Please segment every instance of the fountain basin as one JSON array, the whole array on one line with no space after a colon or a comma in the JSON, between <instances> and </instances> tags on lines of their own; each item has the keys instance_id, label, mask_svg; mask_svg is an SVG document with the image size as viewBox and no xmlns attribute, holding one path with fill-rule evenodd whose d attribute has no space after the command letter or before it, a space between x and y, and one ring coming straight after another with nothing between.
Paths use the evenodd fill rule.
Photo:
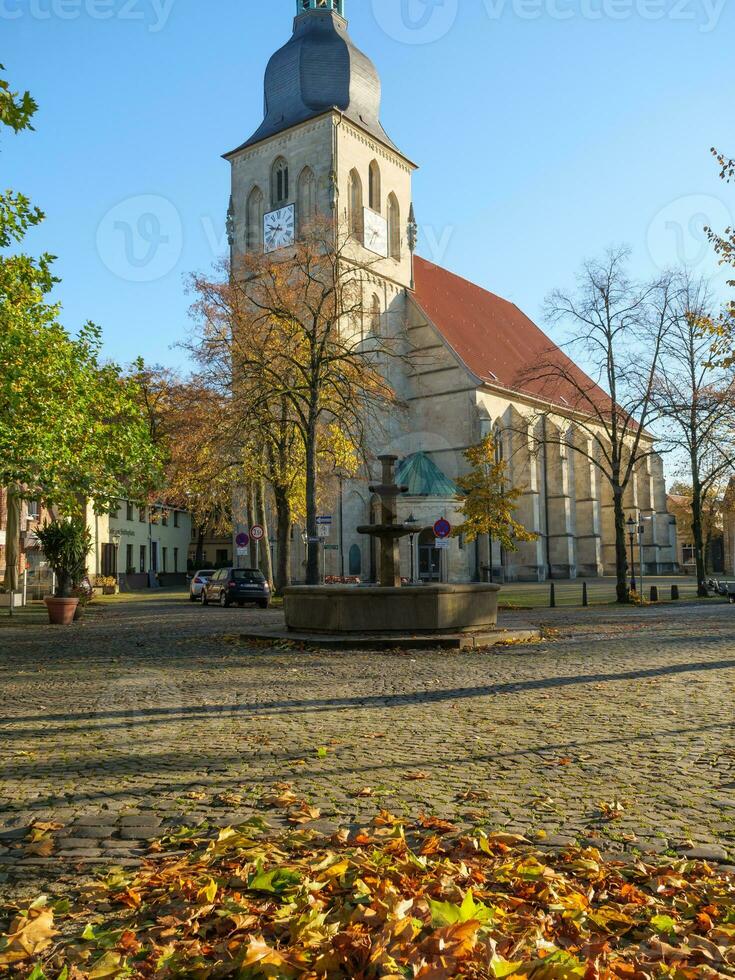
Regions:
<instances>
[{"instance_id":1,"label":"fountain basin","mask_svg":"<svg viewBox=\"0 0 735 980\"><path fill-rule=\"evenodd\" d=\"M398 588L375 586L297 586L286 589L284 595L284 610L287 629L300 633L336 634L422 634L454 634L494 630L497 626L499 585L489 584L436 584Z\"/></svg>"}]
</instances>

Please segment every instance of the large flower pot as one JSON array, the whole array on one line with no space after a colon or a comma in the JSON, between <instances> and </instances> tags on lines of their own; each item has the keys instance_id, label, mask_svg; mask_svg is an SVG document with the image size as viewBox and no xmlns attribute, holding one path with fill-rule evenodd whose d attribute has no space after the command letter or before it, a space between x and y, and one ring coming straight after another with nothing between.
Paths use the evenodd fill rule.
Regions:
<instances>
[{"instance_id":1,"label":"large flower pot","mask_svg":"<svg viewBox=\"0 0 735 980\"><path fill-rule=\"evenodd\" d=\"M51 625L72 625L79 601L79 598L68 598L46 597L44 602L48 609L49 621Z\"/></svg>"}]
</instances>

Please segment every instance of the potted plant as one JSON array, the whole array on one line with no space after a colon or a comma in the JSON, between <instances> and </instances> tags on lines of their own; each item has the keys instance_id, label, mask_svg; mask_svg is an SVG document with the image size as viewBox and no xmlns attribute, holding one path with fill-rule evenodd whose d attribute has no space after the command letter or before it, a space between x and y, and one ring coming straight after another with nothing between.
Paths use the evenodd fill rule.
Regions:
<instances>
[{"instance_id":1,"label":"potted plant","mask_svg":"<svg viewBox=\"0 0 735 980\"><path fill-rule=\"evenodd\" d=\"M91 537L85 521L81 518L48 521L36 532L46 558L56 577L56 590L53 597L46 597L44 601L48 609L50 623L56 625L70 625L73 621L80 598L73 592L84 576L87 557L91 547Z\"/></svg>"}]
</instances>

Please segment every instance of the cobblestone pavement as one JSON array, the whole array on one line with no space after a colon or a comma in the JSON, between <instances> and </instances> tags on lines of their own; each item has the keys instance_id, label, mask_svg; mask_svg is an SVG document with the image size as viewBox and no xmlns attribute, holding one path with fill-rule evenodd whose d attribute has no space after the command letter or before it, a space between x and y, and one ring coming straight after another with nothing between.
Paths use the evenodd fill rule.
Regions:
<instances>
[{"instance_id":1,"label":"cobblestone pavement","mask_svg":"<svg viewBox=\"0 0 735 980\"><path fill-rule=\"evenodd\" d=\"M735 611L725 604L638 611L541 611L520 616L553 627L543 644L461 653L329 653L247 646L236 639L240 627L279 618L278 612L207 609L170 597L99 608L81 627L63 630L38 625L0 630L0 877L65 859L89 864L137 860L151 839L169 827L198 823L227 824L249 815L267 789L287 781L299 797L320 808L327 824L366 821L382 806L395 812L430 812L543 835L549 844L592 838L611 850L626 847L684 850L719 859L735 860ZM29 841L30 825L55 822L53 854Z\"/></svg>"}]
</instances>

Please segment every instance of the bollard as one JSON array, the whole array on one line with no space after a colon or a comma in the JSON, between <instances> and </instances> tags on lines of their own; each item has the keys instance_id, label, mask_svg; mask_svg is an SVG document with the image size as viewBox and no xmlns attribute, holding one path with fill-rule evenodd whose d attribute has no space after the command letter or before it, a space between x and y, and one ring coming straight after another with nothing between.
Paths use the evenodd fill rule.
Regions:
<instances>
[{"instance_id":1,"label":"bollard","mask_svg":"<svg viewBox=\"0 0 735 980\"><path fill-rule=\"evenodd\" d=\"M678 601L680 598L679 588L678 585L671 585L671 601Z\"/></svg>"},{"instance_id":2,"label":"bollard","mask_svg":"<svg viewBox=\"0 0 735 980\"><path fill-rule=\"evenodd\" d=\"M556 608L556 600L555 583L552 582L550 588L550 608Z\"/></svg>"},{"instance_id":3,"label":"bollard","mask_svg":"<svg viewBox=\"0 0 735 980\"><path fill-rule=\"evenodd\" d=\"M659 600L659 594L657 586L652 586L650 590L650 599L651 603L657 603Z\"/></svg>"},{"instance_id":4,"label":"bollard","mask_svg":"<svg viewBox=\"0 0 735 980\"><path fill-rule=\"evenodd\" d=\"M588 587L586 581L583 584L583 592L582 601L583 607L589 607L588 591Z\"/></svg>"}]
</instances>

